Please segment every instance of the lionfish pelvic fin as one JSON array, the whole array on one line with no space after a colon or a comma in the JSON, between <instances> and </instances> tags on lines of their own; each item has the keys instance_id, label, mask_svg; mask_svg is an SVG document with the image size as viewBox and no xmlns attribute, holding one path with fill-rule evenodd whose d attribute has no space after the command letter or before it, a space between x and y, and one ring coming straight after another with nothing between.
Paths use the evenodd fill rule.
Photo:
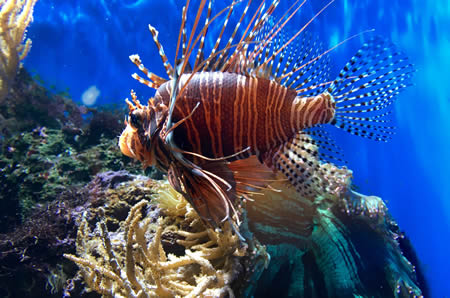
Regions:
<instances>
[{"instance_id":1,"label":"lionfish pelvic fin","mask_svg":"<svg viewBox=\"0 0 450 298\"><path fill-rule=\"evenodd\" d=\"M218 227L225 221L229 220L238 226L240 223L240 216L234 206L236 198L236 188L232 173L224 162L218 162L206 163L201 167L197 166L190 168L180 164L173 162L170 167L168 172L169 182L178 192L182 193L189 202L204 221L204 222L213 227Z\"/></svg>"}]
</instances>

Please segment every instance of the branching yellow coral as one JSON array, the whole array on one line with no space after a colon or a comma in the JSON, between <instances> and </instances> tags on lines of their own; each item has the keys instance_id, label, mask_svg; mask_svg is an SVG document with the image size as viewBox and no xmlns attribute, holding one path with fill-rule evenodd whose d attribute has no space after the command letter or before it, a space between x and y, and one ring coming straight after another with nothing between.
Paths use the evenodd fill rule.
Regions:
<instances>
[{"instance_id":1,"label":"branching yellow coral","mask_svg":"<svg viewBox=\"0 0 450 298\"><path fill-rule=\"evenodd\" d=\"M31 39L25 39L25 31L32 19L34 5L38 0L0 0L0 86L0 102L8 93L10 84L16 75L19 64L27 55L31 47Z\"/></svg>"},{"instance_id":2,"label":"branching yellow coral","mask_svg":"<svg viewBox=\"0 0 450 298\"><path fill-rule=\"evenodd\" d=\"M216 297L226 296L234 297L232 284L237 282L238 277L244 283L255 262L267 259L267 255L256 242L250 241L244 245L230 225L225 223L221 231L213 230L205 226L191 206L165 182L154 182L147 184L155 195L153 202L141 200L131 208L125 221L121 222L120 227L116 232L109 232L104 220L100 221L94 231L89 230L87 219L83 220L78 231L77 242L77 255L64 255L79 265L82 275L89 288L107 297L197 297L202 295ZM248 266L242 264L249 264L250 269L242 270ZM174 250L174 246L178 247L178 251Z\"/></svg>"}]
</instances>

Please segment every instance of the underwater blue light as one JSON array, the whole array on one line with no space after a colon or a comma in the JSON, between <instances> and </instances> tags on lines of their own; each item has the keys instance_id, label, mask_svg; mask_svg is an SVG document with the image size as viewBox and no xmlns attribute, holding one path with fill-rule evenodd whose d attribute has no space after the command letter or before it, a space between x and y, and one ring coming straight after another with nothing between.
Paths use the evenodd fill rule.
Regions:
<instances>
[{"instance_id":1,"label":"underwater blue light","mask_svg":"<svg viewBox=\"0 0 450 298\"><path fill-rule=\"evenodd\" d=\"M121 1L124 6L128 8L137 8L149 1L150 0L124 0L122 1Z\"/></svg>"}]
</instances>

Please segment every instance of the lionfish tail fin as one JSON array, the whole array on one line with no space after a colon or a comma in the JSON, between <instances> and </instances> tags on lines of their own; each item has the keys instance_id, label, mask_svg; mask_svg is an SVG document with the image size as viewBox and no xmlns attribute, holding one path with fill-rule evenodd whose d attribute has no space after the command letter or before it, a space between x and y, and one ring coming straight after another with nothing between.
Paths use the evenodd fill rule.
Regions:
<instances>
[{"instance_id":1,"label":"lionfish tail fin","mask_svg":"<svg viewBox=\"0 0 450 298\"><path fill-rule=\"evenodd\" d=\"M391 107L397 96L403 89L411 84L411 79L414 69L404 54L398 51L393 44L377 37L372 39L361 48L348 62L328 89L328 91L334 98L336 106L336 114L331 124L352 134L379 141L388 141L395 132L395 127L391 125L388 117L391 113Z\"/></svg>"}]
</instances>

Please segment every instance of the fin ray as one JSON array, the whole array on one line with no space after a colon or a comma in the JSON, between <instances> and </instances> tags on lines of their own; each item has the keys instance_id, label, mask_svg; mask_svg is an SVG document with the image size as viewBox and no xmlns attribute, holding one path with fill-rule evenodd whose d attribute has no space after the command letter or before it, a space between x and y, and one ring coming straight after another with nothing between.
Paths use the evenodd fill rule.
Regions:
<instances>
[{"instance_id":1,"label":"fin ray","mask_svg":"<svg viewBox=\"0 0 450 298\"><path fill-rule=\"evenodd\" d=\"M379 141L387 141L394 132L395 127L388 125L390 121L388 117L391 113L390 108L398 95L403 89L411 84L411 79L414 69L404 54L400 52L390 43L376 36L368 41L348 62L327 90L334 97L336 106L336 115L331 124L343 129L352 134Z\"/></svg>"},{"instance_id":2,"label":"fin ray","mask_svg":"<svg viewBox=\"0 0 450 298\"><path fill-rule=\"evenodd\" d=\"M306 132L299 132L288 142L276 148L266 156L264 158L264 162L275 170L279 170L289 181L296 189L300 196L314 200L317 195L325 195L330 194L339 196L346 192L352 172L345 167L340 168L328 163L323 163L318 159L319 155L318 148L311 137Z\"/></svg>"}]
</instances>

